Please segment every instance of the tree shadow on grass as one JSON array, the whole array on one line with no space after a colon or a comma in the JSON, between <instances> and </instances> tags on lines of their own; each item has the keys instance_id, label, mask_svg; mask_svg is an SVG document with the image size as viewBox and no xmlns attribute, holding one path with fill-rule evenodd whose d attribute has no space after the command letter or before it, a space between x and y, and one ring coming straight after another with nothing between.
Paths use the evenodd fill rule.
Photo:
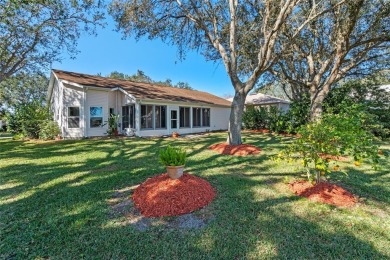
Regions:
<instances>
[{"instance_id":1,"label":"tree shadow on grass","mask_svg":"<svg viewBox=\"0 0 390 260\"><path fill-rule=\"evenodd\" d=\"M35 164L33 160L19 166L13 165L2 167L0 175L2 184L12 181L23 183L23 185L4 189L4 196L15 193L33 191L23 198L0 205L0 230L2 235L0 239L0 258L131 258L135 259L156 258L160 259L245 258L346 258L387 258L384 254L378 251L370 244L357 238L347 227L347 222L340 222L335 229L323 229L332 217L314 220L296 214L293 209L302 205L298 204L300 198L279 193L273 188L284 174L276 172L268 173L269 168L261 166L268 160L262 157L225 158L217 154L208 154L202 157L195 154L190 156L193 160L188 166L194 174L203 176L209 180L218 191L216 199L212 203L215 219L205 228L201 230L174 231L157 226L146 232L139 232L130 226L117 226L110 220L107 199L111 197L114 190L139 184L148 177L159 172L163 167L157 164L158 157L153 153L157 148L169 142L164 140L142 141L142 145L134 146L127 140L107 144L106 142L89 142L81 143L80 151L90 152L103 149L104 158L88 157L77 164L70 162L51 162L49 158L62 149L56 147L43 149L38 145L28 148L27 154L34 154L39 158L47 156L47 163ZM317 205L303 209L316 214ZM205 148L210 142L206 140L195 143ZM247 172L256 162L258 164L253 175ZM384 235L378 235L378 239L385 240ZM235 165L243 167L237 170ZM213 170L209 175L206 170Z\"/></svg>"},{"instance_id":2,"label":"tree shadow on grass","mask_svg":"<svg viewBox=\"0 0 390 260\"><path fill-rule=\"evenodd\" d=\"M132 243L133 258L146 258L151 257L171 259L177 257L188 259L200 259L204 258L219 259L252 259L267 258L290 259L311 259L324 258L377 259L386 258L386 255L379 252L368 242L358 239L344 222L337 222L338 227L325 229L323 225L329 225L326 219L315 222L295 214L292 209L301 198L294 196L278 195L266 197L254 196L254 189L260 186L273 184L239 176L222 176L212 176L218 183L218 195L212 205L216 219L206 228L202 230L181 232L168 230L160 226L143 233L135 233L139 240ZM124 241L120 241L117 248L111 249L112 255L121 258L131 251ZM106 225L103 230L112 234L124 232L125 228L121 227ZM145 241L149 242L146 246Z\"/></svg>"}]
</instances>

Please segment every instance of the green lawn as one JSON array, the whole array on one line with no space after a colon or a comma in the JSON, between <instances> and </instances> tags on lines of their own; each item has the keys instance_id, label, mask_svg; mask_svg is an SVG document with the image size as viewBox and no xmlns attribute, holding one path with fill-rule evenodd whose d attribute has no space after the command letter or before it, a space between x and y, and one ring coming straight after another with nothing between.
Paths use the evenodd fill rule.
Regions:
<instances>
[{"instance_id":1,"label":"green lawn","mask_svg":"<svg viewBox=\"0 0 390 260\"><path fill-rule=\"evenodd\" d=\"M0 132L0 137L11 137L14 136L10 133L6 132Z\"/></svg>"},{"instance_id":2,"label":"green lawn","mask_svg":"<svg viewBox=\"0 0 390 260\"><path fill-rule=\"evenodd\" d=\"M288 179L304 178L302 169L296 165L276 163L270 159L288 142L289 138L280 139L271 135L253 134L244 134L245 143L258 145L264 150L259 156L235 157L218 155L207 149L210 144L225 141L226 133L216 133L206 137L191 139L144 139L90 140L47 142L26 142L0 139L0 259L80 258L167 259L248 259L271 258L293 259L302 258L384 259L390 257L390 159L383 160L383 170L375 172L368 164L358 167L345 163L339 163L349 174L348 178L342 174L333 174L332 179L360 197L360 203L352 208L340 208L313 202L294 196L283 183ZM164 172L164 167L158 163L158 149L170 143L184 147L189 154L186 170L193 174L207 179L217 190L217 197L209 207L214 218L205 228L196 230L179 230L160 225L141 232L130 225L120 225L111 216L108 201L116 190L137 185L153 175ZM382 148L390 153L390 143L385 143Z\"/></svg>"}]
</instances>

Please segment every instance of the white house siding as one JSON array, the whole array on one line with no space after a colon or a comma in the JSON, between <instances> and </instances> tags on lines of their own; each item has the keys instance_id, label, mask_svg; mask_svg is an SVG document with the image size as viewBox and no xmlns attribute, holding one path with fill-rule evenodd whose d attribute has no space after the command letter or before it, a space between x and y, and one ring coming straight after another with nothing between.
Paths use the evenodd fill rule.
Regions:
<instances>
[{"instance_id":1,"label":"white house siding","mask_svg":"<svg viewBox=\"0 0 390 260\"><path fill-rule=\"evenodd\" d=\"M65 129L63 123L63 108L62 110L63 104L63 86L58 80L54 79L52 94L50 102L51 102L51 110L53 113L53 118L58 124L61 131L61 135L64 136L64 131Z\"/></svg>"},{"instance_id":2,"label":"white house siding","mask_svg":"<svg viewBox=\"0 0 390 260\"><path fill-rule=\"evenodd\" d=\"M103 123L107 122L108 117L108 113L109 109L108 104L109 91L103 90L102 91L94 89L88 89L86 95L86 99L85 116L86 114L85 120L87 128L86 132L88 137L101 136L105 136L108 128L108 126L106 125L102 127L90 127L90 107L102 107L103 111Z\"/></svg>"},{"instance_id":3,"label":"white house siding","mask_svg":"<svg viewBox=\"0 0 390 260\"><path fill-rule=\"evenodd\" d=\"M212 126L212 130L227 130L230 116L231 108L229 107L213 107L215 108L211 109L211 114L210 118L211 122L210 125Z\"/></svg>"},{"instance_id":4,"label":"white house siding","mask_svg":"<svg viewBox=\"0 0 390 260\"><path fill-rule=\"evenodd\" d=\"M64 88L63 89L64 96L63 97L63 114L64 118L63 123L63 136L69 138L82 138L84 135L85 120L83 120L84 109L83 105L83 100L84 92L82 88L76 87L70 86L72 85L63 84ZM68 128L68 107L80 107L80 119L79 128Z\"/></svg>"},{"instance_id":5,"label":"white house siding","mask_svg":"<svg viewBox=\"0 0 390 260\"><path fill-rule=\"evenodd\" d=\"M110 108L113 108L115 114L118 114L119 111L117 105L117 95L118 91L116 89L115 91L111 91L107 92L108 98L108 109L107 113L108 113ZM109 117L109 114L108 115Z\"/></svg>"}]
</instances>

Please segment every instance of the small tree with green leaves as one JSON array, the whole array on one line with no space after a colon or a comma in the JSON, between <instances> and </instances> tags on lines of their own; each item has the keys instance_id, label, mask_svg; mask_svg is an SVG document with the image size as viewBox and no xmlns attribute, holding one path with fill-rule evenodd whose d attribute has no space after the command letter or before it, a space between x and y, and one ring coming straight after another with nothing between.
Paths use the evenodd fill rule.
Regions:
<instances>
[{"instance_id":1,"label":"small tree with green leaves","mask_svg":"<svg viewBox=\"0 0 390 260\"><path fill-rule=\"evenodd\" d=\"M303 126L299 130L300 138L295 139L291 145L283 152L278 155L279 159L296 160L300 160L302 164L306 169L309 180L316 179L316 183L321 182L321 176L329 173L333 170L338 170L337 164L331 168L331 160L328 156L350 156L354 158L355 165L359 166L363 161L368 160L374 164L374 168L378 163L379 157L378 152L378 148L374 143L374 138L373 134L366 130L363 126L362 118L364 117L363 112L356 106L352 106L348 113L330 114L324 114L321 120L309 123Z\"/></svg>"}]
</instances>

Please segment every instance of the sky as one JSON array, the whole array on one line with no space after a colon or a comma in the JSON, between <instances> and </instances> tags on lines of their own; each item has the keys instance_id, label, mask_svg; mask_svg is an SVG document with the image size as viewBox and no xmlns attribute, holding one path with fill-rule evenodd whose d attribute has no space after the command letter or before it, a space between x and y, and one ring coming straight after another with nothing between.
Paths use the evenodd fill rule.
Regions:
<instances>
[{"instance_id":1,"label":"sky","mask_svg":"<svg viewBox=\"0 0 390 260\"><path fill-rule=\"evenodd\" d=\"M194 52L188 52L184 61L180 61L177 52L177 47L163 43L159 40L154 40L142 39L138 42L133 38L122 39L122 34L118 32L114 31L115 26L111 17L107 16L107 26L102 29L98 29L97 36L83 34L78 41L78 48L79 52L74 60L70 58L65 51L62 55L64 59L61 63L56 62L52 64L52 68L62 70L95 75L100 72L102 76L106 76L112 72L116 71L131 75L141 70L155 81L162 81L168 78L172 80L174 84L180 81L189 83L194 89L208 92L221 97L234 94L234 90L222 63L207 62L201 54Z\"/></svg>"}]
</instances>

